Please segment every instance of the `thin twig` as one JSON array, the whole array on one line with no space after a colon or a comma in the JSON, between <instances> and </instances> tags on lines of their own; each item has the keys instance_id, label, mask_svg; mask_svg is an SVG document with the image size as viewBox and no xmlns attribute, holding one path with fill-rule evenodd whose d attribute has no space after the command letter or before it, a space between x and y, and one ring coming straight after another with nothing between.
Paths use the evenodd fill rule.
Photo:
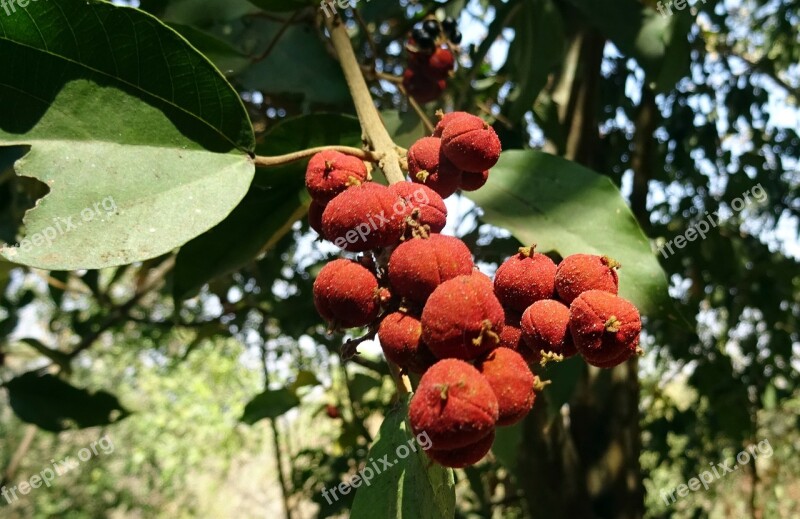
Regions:
<instances>
[{"instance_id":1,"label":"thin twig","mask_svg":"<svg viewBox=\"0 0 800 519\"><path fill-rule=\"evenodd\" d=\"M308 158L322 151L336 151L359 158L365 161L374 162L379 162L381 156L377 153L347 146L322 146L278 156L257 156L253 159L256 166L261 167L273 167L280 166Z\"/></svg>"},{"instance_id":2,"label":"thin twig","mask_svg":"<svg viewBox=\"0 0 800 519\"><path fill-rule=\"evenodd\" d=\"M267 58L274 49L279 41L288 29L299 16L302 10L296 10L289 19L285 21L279 30L268 45L264 52L257 57L252 59L253 62L259 62Z\"/></svg>"}]
</instances>

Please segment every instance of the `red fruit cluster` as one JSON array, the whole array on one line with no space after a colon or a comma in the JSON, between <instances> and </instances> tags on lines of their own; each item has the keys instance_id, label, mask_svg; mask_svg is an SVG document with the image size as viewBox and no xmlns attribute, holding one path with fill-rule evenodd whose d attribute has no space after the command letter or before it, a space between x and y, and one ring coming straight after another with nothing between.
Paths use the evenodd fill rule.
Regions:
<instances>
[{"instance_id":1,"label":"red fruit cluster","mask_svg":"<svg viewBox=\"0 0 800 519\"><path fill-rule=\"evenodd\" d=\"M501 143L495 131L479 117L463 112L456 112L445 114L439 112L440 119L433 136L422 138L412 145L408 153L408 164L409 174L413 182L421 183L431 188L445 198L449 197L459 189L470 191L478 190L487 182L490 169L498 162L501 151Z\"/></svg>"},{"instance_id":2,"label":"red fruit cluster","mask_svg":"<svg viewBox=\"0 0 800 519\"><path fill-rule=\"evenodd\" d=\"M532 248L520 248L520 253L505 261L497 270L494 283L494 291L506 311L506 328L512 328L501 335L503 346L519 351L528 362L536 362L544 356L551 360L561 360L580 353L588 364L603 368L609 368L620 364L638 352L641 321L638 311L633 304L617 296L619 263L605 256L578 254L567 257L558 266L546 255L537 253Z\"/></svg>"},{"instance_id":3,"label":"red fruit cluster","mask_svg":"<svg viewBox=\"0 0 800 519\"><path fill-rule=\"evenodd\" d=\"M420 33L409 38L406 47L408 55L408 66L403 75L403 86L407 94L420 103L427 103L438 99L447 87L447 80L455 69L455 57L451 48L452 44L444 33L439 30L436 35Z\"/></svg>"}]
</instances>

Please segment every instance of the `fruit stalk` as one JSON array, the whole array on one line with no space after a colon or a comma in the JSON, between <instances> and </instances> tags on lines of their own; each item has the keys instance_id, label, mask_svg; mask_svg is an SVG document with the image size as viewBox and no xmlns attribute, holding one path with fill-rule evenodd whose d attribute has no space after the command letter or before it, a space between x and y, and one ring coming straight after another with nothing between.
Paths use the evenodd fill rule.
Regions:
<instances>
[{"instance_id":1,"label":"fruit stalk","mask_svg":"<svg viewBox=\"0 0 800 519\"><path fill-rule=\"evenodd\" d=\"M378 161L381 157L373 152L347 146L334 145L311 148L283 155L275 156L256 156L253 160L255 165L259 167L275 167L285 165L311 157L321 152L328 151L337 151L367 161Z\"/></svg>"},{"instance_id":2,"label":"fruit stalk","mask_svg":"<svg viewBox=\"0 0 800 519\"><path fill-rule=\"evenodd\" d=\"M385 127L380 115L374 105L372 97L362 73L345 26L341 18L337 15L326 20L333 47L338 57L356 109L366 143L379 158L378 163L390 184L399 183L405 181L405 174L400 165L400 155L397 147Z\"/></svg>"}]
</instances>

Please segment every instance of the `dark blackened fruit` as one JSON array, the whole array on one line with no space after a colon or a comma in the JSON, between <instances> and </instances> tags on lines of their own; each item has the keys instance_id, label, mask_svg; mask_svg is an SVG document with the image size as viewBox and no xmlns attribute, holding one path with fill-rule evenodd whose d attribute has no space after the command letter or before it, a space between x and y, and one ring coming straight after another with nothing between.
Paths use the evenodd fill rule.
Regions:
<instances>
[{"instance_id":1,"label":"dark blackened fruit","mask_svg":"<svg viewBox=\"0 0 800 519\"><path fill-rule=\"evenodd\" d=\"M470 250L464 242L454 237L432 233L428 238L414 238L399 245L391 255L388 268L389 281L395 295L418 304L424 304L433 291L444 282L461 275L471 275L474 265Z\"/></svg>"},{"instance_id":2,"label":"dark blackened fruit","mask_svg":"<svg viewBox=\"0 0 800 519\"><path fill-rule=\"evenodd\" d=\"M436 288L426 302L422 315L423 339L437 358L457 358L467 360L473 360L490 351L498 346L505 318L503 308L492 292L491 279L478 272L460 276L443 283Z\"/></svg>"},{"instance_id":3,"label":"dark blackened fruit","mask_svg":"<svg viewBox=\"0 0 800 519\"><path fill-rule=\"evenodd\" d=\"M312 201L309 207L308 216L308 222L310 227L322 237L322 215L326 206L318 202L312 200Z\"/></svg>"},{"instance_id":4,"label":"dark blackened fruit","mask_svg":"<svg viewBox=\"0 0 800 519\"><path fill-rule=\"evenodd\" d=\"M348 328L366 326L375 320L380 309L378 286L378 282L374 274L360 264L353 261L342 259L337 259L327 264L322 268L313 285L313 294L315 306L319 314L334 328Z\"/></svg>"},{"instance_id":5,"label":"dark blackened fruit","mask_svg":"<svg viewBox=\"0 0 800 519\"><path fill-rule=\"evenodd\" d=\"M462 448L475 443L492 433L499 415L497 398L488 382L471 364L455 359L446 359L436 363L422 377L418 387L411 400L409 408L409 417L412 430L415 435L426 433L430 440L431 448L437 450L449 450Z\"/></svg>"}]
</instances>

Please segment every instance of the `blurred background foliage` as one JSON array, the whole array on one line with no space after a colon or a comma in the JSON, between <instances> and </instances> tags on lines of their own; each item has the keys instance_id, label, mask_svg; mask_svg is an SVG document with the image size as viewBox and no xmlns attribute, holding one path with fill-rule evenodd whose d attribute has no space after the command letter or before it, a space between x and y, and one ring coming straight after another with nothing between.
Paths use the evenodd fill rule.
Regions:
<instances>
[{"instance_id":1,"label":"blurred background foliage","mask_svg":"<svg viewBox=\"0 0 800 519\"><path fill-rule=\"evenodd\" d=\"M800 394L798 390L800 289L798 230L800 137L800 10L794 0L708 0L662 16L653 0L455 0L449 1L363 0L350 27L375 99L398 143L406 146L424 133L420 118L385 75L402 75L404 38L415 22L430 14L456 16L465 39L458 69L443 99L424 108L430 115L438 107L481 113L493 122L507 149L537 149L560 155L607 176L620 188L655 251L716 210L722 217L717 228L668 257L658 254L683 323L659 314L645 315L644 358L602 373L575 360L546 368L540 375L552 381L523 425L503 431L491 456L480 465L457 473L457 517L681 517L800 517ZM311 304L311 285L318 269L336 251L316 242L303 217L308 204L302 185L303 163L258 173L245 201L223 223L172 254L139 264L100 271L47 272L0 263L0 376L5 385L0 415L0 463L3 485L14 485L108 434L115 448L10 505L0 498L2 517L346 517L354 495L330 504L319 494L362 464L394 391L375 345L344 367L337 357L342 337L328 337ZM318 6L299 0L142 0L140 6L181 33L220 68L242 95L257 132L260 154L277 154L322 144L358 144L360 137L344 80L324 35ZM52 416L35 386L7 383L38 368L58 374L73 387L116 396L111 415L99 407L85 410L97 428L39 427ZM473 202L457 196L451 203L450 230L470 242L487 273L519 245L506 231L487 225ZM24 211L44 194L38 184L14 175L12 165L26 150L0 147L0 240L15 243ZM765 438L775 450L702 490L668 505L662 494ZM52 407L81 408L90 394L64 390L45 395ZM767 199L735 211L734 201L759 184ZM613 255L614 235L608 235L608 252Z\"/></svg>"}]
</instances>

